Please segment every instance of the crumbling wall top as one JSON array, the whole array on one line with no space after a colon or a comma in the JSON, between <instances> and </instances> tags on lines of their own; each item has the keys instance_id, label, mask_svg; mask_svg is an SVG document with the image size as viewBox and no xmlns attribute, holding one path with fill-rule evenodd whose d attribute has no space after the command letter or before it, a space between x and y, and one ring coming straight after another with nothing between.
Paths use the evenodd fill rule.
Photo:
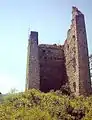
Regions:
<instances>
[{"instance_id":1,"label":"crumbling wall top","mask_svg":"<svg viewBox=\"0 0 92 120\"><path fill-rule=\"evenodd\" d=\"M72 15L73 19L76 15L84 15L82 13L77 7L73 6L72 9Z\"/></svg>"},{"instance_id":2,"label":"crumbling wall top","mask_svg":"<svg viewBox=\"0 0 92 120\"><path fill-rule=\"evenodd\" d=\"M63 45L51 44L53 45L45 44L39 44L39 47L44 48L57 49L63 49Z\"/></svg>"}]
</instances>

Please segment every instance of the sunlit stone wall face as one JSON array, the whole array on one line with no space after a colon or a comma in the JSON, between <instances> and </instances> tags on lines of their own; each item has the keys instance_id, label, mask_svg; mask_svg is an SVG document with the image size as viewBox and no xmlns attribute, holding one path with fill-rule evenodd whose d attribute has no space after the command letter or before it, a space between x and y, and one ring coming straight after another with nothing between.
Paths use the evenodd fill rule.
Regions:
<instances>
[{"instance_id":1,"label":"sunlit stone wall face","mask_svg":"<svg viewBox=\"0 0 92 120\"><path fill-rule=\"evenodd\" d=\"M64 50L66 63L65 62L66 66L66 70L71 90L73 92L77 95L82 95L80 94L86 95L91 92L91 84L89 68L89 64L88 49L87 40L85 24L84 15L75 7L73 7L72 12L72 23L67 35L67 39L64 46Z\"/></svg>"}]
</instances>

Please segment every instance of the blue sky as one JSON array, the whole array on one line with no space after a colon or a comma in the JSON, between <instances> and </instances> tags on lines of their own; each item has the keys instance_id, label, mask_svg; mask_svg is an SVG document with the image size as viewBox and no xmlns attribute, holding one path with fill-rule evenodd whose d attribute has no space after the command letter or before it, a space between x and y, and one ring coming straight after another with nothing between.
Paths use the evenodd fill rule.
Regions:
<instances>
[{"instance_id":1,"label":"blue sky","mask_svg":"<svg viewBox=\"0 0 92 120\"><path fill-rule=\"evenodd\" d=\"M7 93L11 88L15 88L19 90L19 91L23 91L25 87L26 69L27 48L28 37L29 27L31 31L32 30L40 32L39 33L39 43L46 43L51 44L55 43L59 44L63 44L65 39L66 39L67 31L69 28L71 21L71 16L72 6L75 6L79 8L85 15L88 42L89 48L89 52L92 53L92 25L92 0L0 0L0 91L3 93Z\"/></svg>"}]
</instances>

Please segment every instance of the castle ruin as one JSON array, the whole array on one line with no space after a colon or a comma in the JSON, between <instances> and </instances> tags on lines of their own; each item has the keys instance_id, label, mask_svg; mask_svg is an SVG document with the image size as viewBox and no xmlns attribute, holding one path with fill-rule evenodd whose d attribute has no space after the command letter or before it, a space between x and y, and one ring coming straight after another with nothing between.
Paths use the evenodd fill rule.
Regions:
<instances>
[{"instance_id":1,"label":"castle ruin","mask_svg":"<svg viewBox=\"0 0 92 120\"><path fill-rule=\"evenodd\" d=\"M83 13L76 8L77 7L72 7L72 22L70 28L67 33L67 37L64 43L64 45L57 45L55 44L51 45L45 44L38 44L38 32L32 31L29 37L28 44L27 62L26 77L26 90L32 88L39 89L44 92L47 92L53 89L55 90L59 90L61 87L63 85L67 83L68 83L71 91L72 92L76 95L88 95L91 91L91 84L89 66L89 60L88 49L86 31L85 22Z\"/></svg>"}]
</instances>

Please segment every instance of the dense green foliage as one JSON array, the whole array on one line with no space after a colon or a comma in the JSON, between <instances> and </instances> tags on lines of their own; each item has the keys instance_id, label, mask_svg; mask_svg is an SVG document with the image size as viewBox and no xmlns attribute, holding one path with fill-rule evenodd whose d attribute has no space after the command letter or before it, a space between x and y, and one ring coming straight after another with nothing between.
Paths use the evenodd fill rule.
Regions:
<instances>
[{"instance_id":1,"label":"dense green foliage","mask_svg":"<svg viewBox=\"0 0 92 120\"><path fill-rule=\"evenodd\" d=\"M0 120L92 120L92 96L88 97L82 97L84 96L77 97L62 95L60 91L52 92L54 91L47 93L43 93L37 90L33 89L32 90L25 92L21 93L9 94L9 95L4 97L4 98L0 104Z\"/></svg>"}]
</instances>

